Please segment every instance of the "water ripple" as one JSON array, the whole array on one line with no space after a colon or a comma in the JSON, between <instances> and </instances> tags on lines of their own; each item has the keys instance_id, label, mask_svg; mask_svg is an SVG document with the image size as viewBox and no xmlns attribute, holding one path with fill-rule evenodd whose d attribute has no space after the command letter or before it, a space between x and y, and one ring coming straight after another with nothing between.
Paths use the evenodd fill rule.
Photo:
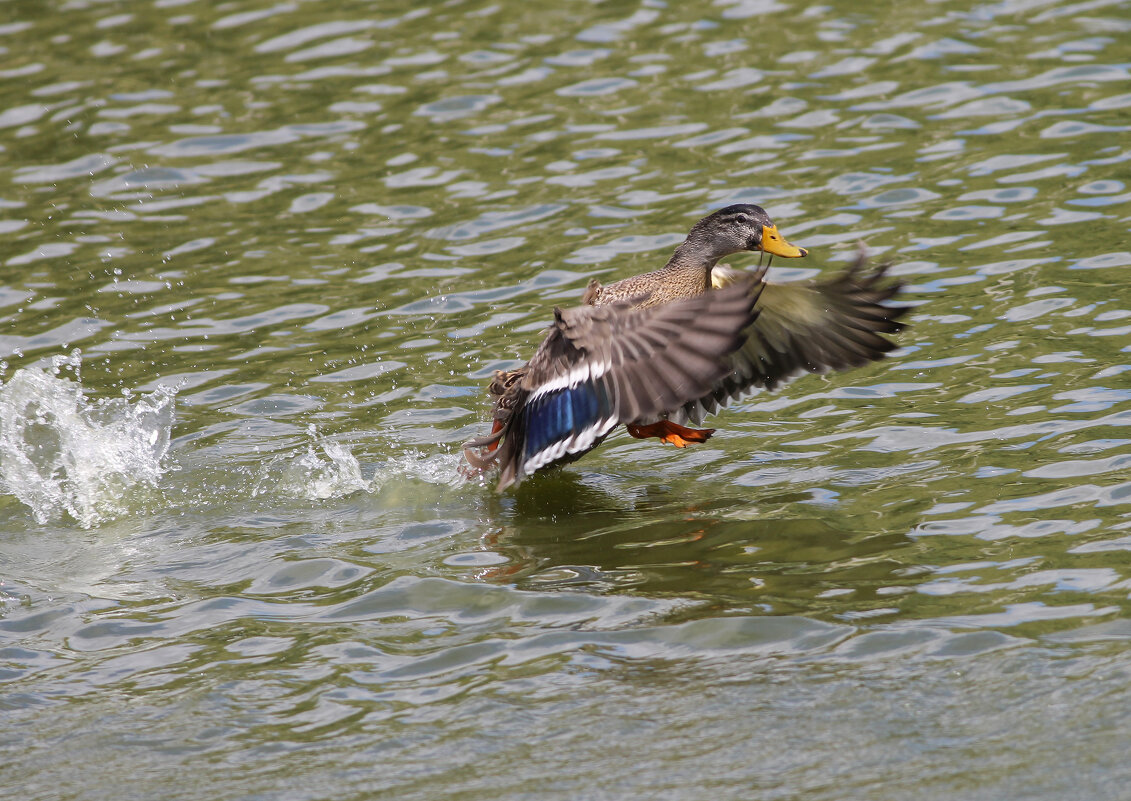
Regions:
<instances>
[{"instance_id":1,"label":"water ripple","mask_svg":"<svg viewBox=\"0 0 1131 801\"><path fill-rule=\"evenodd\" d=\"M504 3L353 10L274 0L225 6L158 0L145 10L86 3L24 4L0 25L0 238L6 275L0 282L0 393L11 402L0 427L24 426L0 461L6 484L0 499L0 666L12 774L65 794L96 793L128 774L141 795L164 793L175 768L224 763L237 771L197 771L190 797L270 796L285 761L288 781L361 797L518 797L536 786L557 797L698 797L708 774L721 794L738 797L772 785L784 795L956 798L976 783L986 797L1120 798L1127 657L1128 359L1131 310L1118 291L1128 254L1126 22L1116 1L1012 0L908 14L870 4L797 6L777 0L560 9ZM732 202L759 202L810 258L772 266L773 281L816 280L855 258L859 239L906 285L910 324L887 359L847 374L803 377L774 395L754 395L714 418L711 443L680 452L615 433L595 454L501 496L460 474L459 442L489 430L486 383L529 358L556 306L575 303L592 274L607 281L659 267L699 215ZM51 375L51 356L83 345L81 382ZM176 419L141 417L177 388ZM598 715L633 764L586 729ZM34 448L81 430L75 446L47 454ZM59 420L35 412L82 391ZM46 759L37 744L66 742L69 760ZM945 738L922 720L960 721ZM54 504L24 492L38 478ZM688 754L693 741L725 745Z\"/></svg>"}]
</instances>

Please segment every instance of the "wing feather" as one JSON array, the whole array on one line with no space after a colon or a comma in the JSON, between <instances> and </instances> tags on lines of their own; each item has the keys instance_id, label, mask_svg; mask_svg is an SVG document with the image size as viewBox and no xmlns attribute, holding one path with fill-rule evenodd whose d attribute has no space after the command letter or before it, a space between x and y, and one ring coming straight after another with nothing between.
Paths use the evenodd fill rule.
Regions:
<instances>
[{"instance_id":1,"label":"wing feather","mask_svg":"<svg viewBox=\"0 0 1131 801\"><path fill-rule=\"evenodd\" d=\"M495 430L491 435L469 441L464 448L489 448L488 453L470 454L467 461L481 469L495 462L501 466L499 489L522 480L525 475L550 464L574 459L597 445L618 424L640 421L654 421L705 395L732 370L729 357L745 342L747 329L757 314L753 308L762 286L743 279L726 288L665 304L636 309L632 300L602 305L555 310L555 320L529 364L511 374L509 381L497 381L501 393L496 397Z\"/></svg>"},{"instance_id":2,"label":"wing feather","mask_svg":"<svg viewBox=\"0 0 1131 801\"><path fill-rule=\"evenodd\" d=\"M897 346L883 336L900 331L905 325L898 320L910 307L887 304L903 287L899 282L885 282L886 264L867 272L863 253L849 269L830 279L814 283L778 284L766 282L756 308L758 316L747 330L745 343L730 356L731 371L719 381L704 396L685 405L672 419L701 421L704 415L744 394L759 389L772 390L805 372L820 373L857 367L880 358ZM727 267L716 267L711 277L715 285L726 287L746 274Z\"/></svg>"}]
</instances>

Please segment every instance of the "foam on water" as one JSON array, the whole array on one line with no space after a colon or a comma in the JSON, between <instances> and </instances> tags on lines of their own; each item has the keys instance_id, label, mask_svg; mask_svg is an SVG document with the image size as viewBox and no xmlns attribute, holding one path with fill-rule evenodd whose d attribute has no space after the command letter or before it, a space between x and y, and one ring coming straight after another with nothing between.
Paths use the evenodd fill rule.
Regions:
<instances>
[{"instance_id":1,"label":"foam on water","mask_svg":"<svg viewBox=\"0 0 1131 801\"><path fill-rule=\"evenodd\" d=\"M128 391L123 398L89 400L79 380L80 356L77 350L70 355L53 357L50 370L35 366L19 369L0 388L0 489L28 506L39 524L68 515L86 529L127 512L138 489L154 488L167 467L164 463L170 444L176 390L164 387L134 400ZM73 372L74 380L60 376L65 369Z\"/></svg>"}]
</instances>

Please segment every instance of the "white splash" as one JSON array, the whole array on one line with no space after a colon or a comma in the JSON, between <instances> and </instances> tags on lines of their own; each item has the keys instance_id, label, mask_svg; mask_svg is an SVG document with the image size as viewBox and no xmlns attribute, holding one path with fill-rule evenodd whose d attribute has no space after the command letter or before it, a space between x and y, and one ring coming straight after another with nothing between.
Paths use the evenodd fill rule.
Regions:
<instances>
[{"instance_id":1,"label":"white splash","mask_svg":"<svg viewBox=\"0 0 1131 801\"><path fill-rule=\"evenodd\" d=\"M361 465L347 444L322 436L312 423L307 430L310 441L301 449L277 456L264 466L260 480L253 492L253 497L272 492L313 501L341 498L360 491L372 494L385 494L407 481L419 487L419 481L434 485L461 486L467 482L459 470L463 457L451 454L427 454L411 449L376 466L370 480L364 479Z\"/></svg>"},{"instance_id":2,"label":"white splash","mask_svg":"<svg viewBox=\"0 0 1131 801\"><path fill-rule=\"evenodd\" d=\"M77 350L70 355L53 357L51 370L33 366L20 369L0 388L0 489L26 504L40 524L67 514L86 529L128 511L132 497L139 489L155 487L165 469L163 462L170 446L176 390L162 387L131 402L132 393L124 392L125 397L90 401L78 380L81 358ZM72 370L76 380L60 377L63 368Z\"/></svg>"},{"instance_id":3,"label":"white splash","mask_svg":"<svg viewBox=\"0 0 1131 801\"><path fill-rule=\"evenodd\" d=\"M443 485L454 487L462 486L467 483L467 479L460 471L463 460L461 455L452 453L426 454L411 449L402 455L392 458L377 469L373 482L375 489L393 480L406 478L420 480L430 484Z\"/></svg>"},{"instance_id":4,"label":"white splash","mask_svg":"<svg viewBox=\"0 0 1131 801\"><path fill-rule=\"evenodd\" d=\"M304 452L284 458L278 487L285 494L312 500L322 500L346 496L358 491L368 491L373 483L362 478L360 463L345 444L322 438L316 443L309 444Z\"/></svg>"}]
</instances>

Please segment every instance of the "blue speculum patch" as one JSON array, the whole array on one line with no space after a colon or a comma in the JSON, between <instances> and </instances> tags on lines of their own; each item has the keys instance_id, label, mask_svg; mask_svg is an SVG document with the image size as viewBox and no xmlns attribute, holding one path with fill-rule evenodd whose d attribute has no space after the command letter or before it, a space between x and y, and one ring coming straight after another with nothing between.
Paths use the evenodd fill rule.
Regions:
<instances>
[{"instance_id":1,"label":"blue speculum patch","mask_svg":"<svg viewBox=\"0 0 1131 801\"><path fill-rule=\"evenodd\" d=\"M525 454L528 459L534 455L568 438L592 425L608 413L607 396L603 390L588 384L582 384L575 387L553 391L536 399L526 408L527 424Z\"/></svg>"}]
</instances>

